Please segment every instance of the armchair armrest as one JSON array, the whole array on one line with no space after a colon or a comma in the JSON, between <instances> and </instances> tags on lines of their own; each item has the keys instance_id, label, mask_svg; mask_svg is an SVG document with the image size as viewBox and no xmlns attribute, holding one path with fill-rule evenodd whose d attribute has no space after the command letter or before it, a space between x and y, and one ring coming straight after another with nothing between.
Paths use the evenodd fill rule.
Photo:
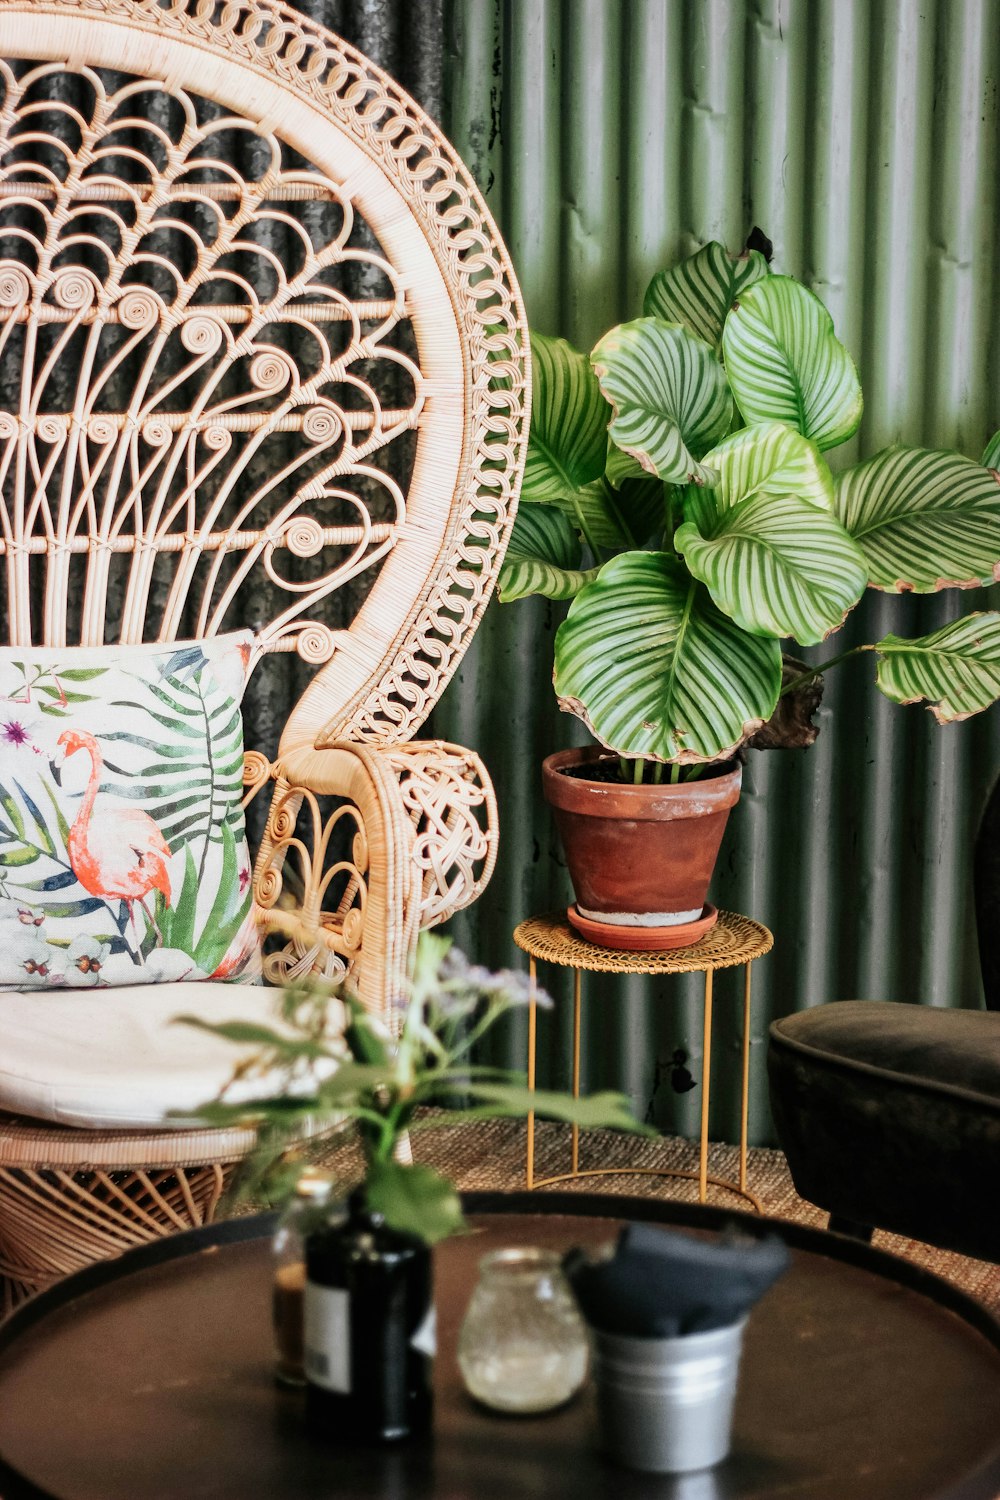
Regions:
<instances>
[{"instance_id":1,"label":"armchair armrest","mask_svg":"<svg viewBox=\"0 0 1000 1500\"><path fill-rule=\"evenodd\" d=\"M498 836L495 794L484 766L475 753L442 741L418 741L386 747L341 742L319 749L303 747L287 753L258 776L275 782L267 827L254 870L254 889L263 930L286 938L285 946L264 961L267 978L279 983L306 972L347 975L365 1005L392 1022L417 934L474 901L486 886L495 865Z\"/></svg>"}]
</instances>

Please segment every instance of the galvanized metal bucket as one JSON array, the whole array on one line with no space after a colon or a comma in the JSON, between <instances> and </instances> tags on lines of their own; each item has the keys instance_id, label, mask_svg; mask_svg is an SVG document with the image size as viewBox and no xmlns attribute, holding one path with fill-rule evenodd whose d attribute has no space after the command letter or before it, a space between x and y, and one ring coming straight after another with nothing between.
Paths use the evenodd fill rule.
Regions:
<instances>
[{"instance_id":1,"label":"galvanized metal bucket","mask_svg":"<svg viewBox=\"0 0 1000 1500\"><path fill-rule=\"evenodd\" d=\"M611 1458L631 1468L648 1472L679 1473L708 1468L724 1460L730 1449L733 1410L746 1317L728 1327L699 1334L663 1339L613 1335L593 1329L594 1365L602 1445Z\"/></svg>"}]
</instances>

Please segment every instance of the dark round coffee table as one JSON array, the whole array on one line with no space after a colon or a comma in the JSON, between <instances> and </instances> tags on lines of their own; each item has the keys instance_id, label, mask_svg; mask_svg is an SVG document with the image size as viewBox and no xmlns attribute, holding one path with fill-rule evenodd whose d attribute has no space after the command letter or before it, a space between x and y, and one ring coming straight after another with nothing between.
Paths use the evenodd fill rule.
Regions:
<instances>
[{"instance_id":1,"label":"dark round coffee table","mask_svg":"<svg viewBox=\"0 0 1000 1500\"><path fill-rule=\"evenodd\" d=\"M330 1448L303 1432L301 1398L272 1385L270 1358L268 1234L272 1219L242 1219L178 1236L83 1271L28 1304L0 1329L0 1494L8 1500L354 1500L542 1500L720 1500L772 1496L789 1500L992 1500L1000 1491L1000 1325L956 1289L906 1262L836 1236L787 1224L779 1226L794 1251L792 1269L755 1310L748 1327L731 1458L717 1470L678 1478L644 1476L614 1466L593 1449L593 1403L589 1392L559 1413L527 1419L497 1417L475 1407L462 1390L455 1359L456 1338L481 1254L500 1244L527 1243L560 1247L607 1242L625 1218L680 1225L708 1234L737 1219L749 1234L763 1234L775 1225L715 1208L571 1194L469 1196L475 1234L445 1243L435 1253L439 1330L434 1433L428 1441L391 1451Z\"/></svg>"}]
</instances>

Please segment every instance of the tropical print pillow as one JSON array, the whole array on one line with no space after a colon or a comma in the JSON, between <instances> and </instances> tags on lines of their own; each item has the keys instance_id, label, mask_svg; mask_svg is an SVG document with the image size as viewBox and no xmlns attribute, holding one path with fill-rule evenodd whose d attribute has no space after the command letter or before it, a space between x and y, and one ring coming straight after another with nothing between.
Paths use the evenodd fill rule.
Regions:
<instances>
[{"instance_id":1,"label":"tropical print pillow","mask_svg":"<svg viewBox=\"0 0 1000 1500\"><path fill-rule=\"evenodd\" d=\"M252 645L252 633L242 632L202 642L131 646L0 649L0 989L75 988L187 979L244 980L258 978L261 958L252 909L251 872L242 807L243 734L240 707Z\"/></svg>"}]
</instances>

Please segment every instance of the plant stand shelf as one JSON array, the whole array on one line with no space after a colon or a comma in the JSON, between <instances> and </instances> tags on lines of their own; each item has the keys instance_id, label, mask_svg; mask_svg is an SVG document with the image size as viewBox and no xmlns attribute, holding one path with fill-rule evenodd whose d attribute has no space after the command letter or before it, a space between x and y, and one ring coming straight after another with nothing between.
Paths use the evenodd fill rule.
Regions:
<instances>
[{"instance_id":1,"label":"plant stand shelf","mask_svg":"<svg viewBox=\"0 0 1000 1500\"><path fill-rule=\"evenodd\" d=\"M515 943L528 954L531 997L529 1007L528 1086L535 1089L537 1004L535 1000L538 961L554 964L574 970L573 1062L572 1093L579 1098L581 1042L581 977L583 972L664 975L692 972L704 972L703 1055L699 1170L695 1172L666 1169L581 1169L579 1165L579 1126L571 1127L571 1171L539 1180L534 1171L535 1117L527 1115L526 1185L529 1190L578 1179L608 1175L648 1175L698 1180L700 1202L705 1203L709 1185L739 1196L762 1213L760 1202L747 1187L747 1156L752 962L771 950L774 938L767 927L742 915L719 910L717 925L702 939L690 947L657 953L619 950L597 946L572 930L563 912L533 917L520 923L513 934ZM716 969L744 965L740 1152L738 1183L708 1174L708 1125L709 1121L713 980Z\"/></svg>"}]
</instances>

